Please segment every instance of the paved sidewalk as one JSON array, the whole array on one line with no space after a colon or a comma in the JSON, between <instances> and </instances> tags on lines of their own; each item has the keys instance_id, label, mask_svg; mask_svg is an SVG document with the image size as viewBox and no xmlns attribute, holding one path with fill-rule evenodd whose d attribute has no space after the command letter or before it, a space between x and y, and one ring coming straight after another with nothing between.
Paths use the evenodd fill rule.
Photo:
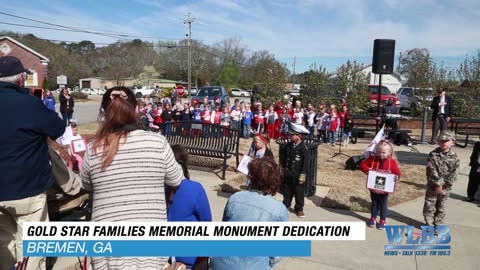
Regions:
<instances>
[{"instance_id":1,"label":"paved sidewalk","mask_svg":"<svg viewBox=\"0 0 480 270\"><path fill-rule=\"evenodd\" d=\"M454 148L461 160L461 171L458 181L453 187L449 203L445 222L451 227L451 256L384 256L384 245L388 244L385 231L381 231L373 228L366 228L366 241L312 241L312 255L308 257L286 257L273 269L279 270L296 269L309 270L366 269L370 270L387 269L426 269L446 269L451 270L456 269L475 270L480 269L480 261L477 256L477 252L480 241L480 208L475 204L462 201L466 193L469 168L468 163L472 149L471 145L464 149L458 147ZM290 221L366 221L369 217L369 213L354 212L345 210L332 209L320 207L321 201L326 195L329 189L325 187L318 187L316 195L305 199L305 208L306 218L300 219L290 212ZM214 221L221 221L224 207L230 194L218 191L218 185L224 182L213 173L191 170L190 174L192 179L200 182L205 187L210 203ZM423 221L422 211L423 205L423 197L391 207L387 221L389 225L413 225L418 227ZM53 269L78 269L79 264L76 258L60 258ZM415 145L419 152L408 157L412 158L425 159L425 155L435 148L431 145ZM396 147L396 151L410 152L409 148L402 146ZM227 179L236 175L232 172L227 172ZM281 200L281 195L276 195L277 200Z\"/></svg>"},{"instance_id":2,"label":"paved sidewalk","mask_svg":"<svg viewBox=\"0 0 480 270\"><path fill-rule=\"evenodd\" d=\"M292 257L284 258L274 269L282 270L293 269L370 269L469 269L476 270L480 269L480 262L476 254L480 240L480 208L475 204L462 201L466 193L466 189L470 167L468 166L472 145L464 149L455 146L454 150L461 159L461 170L458 180L453 187L447 210L445 222L450 225L452 239L450 256L398 256L394 257L384 256L384 245L388 244L385 231L381 231L374 228L366 228L366 241L312 241L312 257ZM365 213L319 207L321 201L326 195L329 189L325 187L318 187L316 195L305 199L305 211L306 217L302 219L297 218L295 214L290 213L290 221L366 221L369 217L369 213ZM201 182L207 191L211 206L214 220L221 221L223 209L230 194L218 192L218 185L223 182L213 173L198 171L191 171L192 179ZM414 200L399 204L390 208L387 223L391 225L423 225L423 217L422 212L424 197ZM426 159L426 155L436 147L432 145L416 145L419 154L412 153L413 157L417 156ZM395 151L410 152L410 149L404 146L398 146ZM234 176L233 172L228 172L227 179ZM281 200L281 195L276 195L277 200Z\"/></svg>"}]
</instances>

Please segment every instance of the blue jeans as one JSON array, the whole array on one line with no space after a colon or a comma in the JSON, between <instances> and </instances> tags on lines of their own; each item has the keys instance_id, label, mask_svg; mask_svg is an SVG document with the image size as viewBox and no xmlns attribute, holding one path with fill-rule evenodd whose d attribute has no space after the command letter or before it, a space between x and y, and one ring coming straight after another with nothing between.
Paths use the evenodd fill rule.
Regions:
<instances>
[{"instance_id":1,"label":"blue jeans","mask_svg":"<svg viewBox=\"0 0 480 270\"><path fill-rule=\"evenodd\" d=\"M163 135L167 136L170 135L172 127L172 121L166 121L164 122L165 130L165 134Z\"/></svg>"},{"instance_id":2,"label":"blue jeans","mask_svg":"<svg viewBox=\"0 0 480 270\"><path fill-rule=\"evenodd\" d=\"M62 112L62 118L64 121L66 126L68 126L69 122L72 118L73 116L73 112Z\"/></svg>"},{"instance_id":3,"label":"blue jeans","mask_svg":"<svg viewBox=\"0 0 480 270\"><path fill-rule=\"evenodd\" d=\"M336 133L335 131L328 131L328 142L332 144L334 144L336 141L336 137L335 139Z\"/></svg>"},{"instance_id":4,"label":"blue jeans","mask_svg":"<svg viewBox=\"0 0 480 270\"><path fill-rule=\"evenodd\" d=\"M387 207L388 201L388 195L390 194L379 194L371 192L370 191L370 196L372 201L371 210L371 218L375 218L375 220L377 216L379 211L380 211L380 220L381 220L385 221L388 213L388 205Z\"/></svg>"},{"instance_id":5,"label":"blue jeans","mask_svg":"<svg viewBox=\"0 0 480 270\"><path fill-rule=\"evenodd\" d=\"M245 138L249 138L250 136L250 124L243 124L243 137Z\"/></svg>"}]
</instances>

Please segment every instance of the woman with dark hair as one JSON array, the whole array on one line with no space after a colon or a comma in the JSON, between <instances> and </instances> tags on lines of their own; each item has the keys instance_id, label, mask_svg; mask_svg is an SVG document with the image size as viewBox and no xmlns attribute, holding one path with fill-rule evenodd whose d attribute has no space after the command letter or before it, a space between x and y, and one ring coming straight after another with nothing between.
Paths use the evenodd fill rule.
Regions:
<instances>
[{"instance_id":1,"label":"woman with dark hair","mask_svg":"<svg viewBox=\"0 0 480 270\"><path fill-rule=\"evenodd\" d=\"M258 221L265 222L288 221L288 212L286 207L279 201L273 198L280 186L281 182L279 167L272 158L263 157L263 158L254 159L249 163L248 167L250 183L249 190L235 193L230 197L224 210L223 221L238 221L245 222ZM213 270L224 270L249 269L264 270L271 269L282 258L278 257L213 257L211 264Z\"/></svg>"},{"instance_id":2,"label":"woman with dark hair","mask_svg":"<svg viewBox=\"0 0 480 270\"><path fill-rule=\"evenodd\" d=\"M60 106L60 111L62 115L62 119L64 120L66 126L68 126L70 120L72 119L73 115L74 101L73 97L69 94L69 92L67 88L63 88L59 96Z\"/></svg>"},{"instance_id":3,"label":"woman with dark hair","mask_svg":"<svg viewBox=\"0 0 480 270\"><path fill-rule=\"evenodd\" d=\"M183 179L180 185L174 188L170 187L166 187L166 194L168 209L167 213L168 221L182 222L189 221L212 221L212 215L207 195L203 187L200 183L190 180L190 177L188 169L188 160L189 156L188 151L184 146L178 145L171 145L176 161L181 165L185 179ZM180 262L181 263L186 265L187 269L192 269L196 261L196 257L176 257L177 268Z\"/></svg>"},{"instance_id":4,"label":"woman with dark hair","mask_svg":"<svg viewBox=\"0 0 480 270\"><path fill-rule=\"evenodd\" d=\"M85 189L93 191L93 202L92 221L113 222L117 221L152 222L167 222L164 184L171 186L178 186L183 178L182 167L175 161L173 153L166 139L159 134L142 130L138 122L137 109L137 101L132 91L124 87L115 87L110 89L103 95L100 122L99 128L85 154L81 173L82 182ZM167 262L167 257L92 257L93 269L161 269Z\"/></svg>"}]
</instances>

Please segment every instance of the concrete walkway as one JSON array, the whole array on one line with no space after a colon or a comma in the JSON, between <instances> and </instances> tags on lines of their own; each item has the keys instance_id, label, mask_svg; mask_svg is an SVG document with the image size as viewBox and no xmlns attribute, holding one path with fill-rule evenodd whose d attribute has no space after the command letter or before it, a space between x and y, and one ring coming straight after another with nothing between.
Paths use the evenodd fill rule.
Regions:
<instances>
[{"instance_id":1,"label":"concrete walkway","mask_svg":"<svg viewBox=\"0 0 480 270\"><path fill-rule=\"evenodd\" d=\"M312 257L292 257L284 258L274 269L282 270L293 269L422 269L480 269L480 262L476 254L480 240L480 208L475 204L462 201L465 196L470 167L468 165L472 149L471 145L466 148L455 147L454 150L461 159L461 170L458 180L454 186L449 200L445 222L450 225L452 239L450 256L384 256L384 245L388 244L385 231L381 231L374 228L366 228L366 241L312 241ZM306 217L302 219L297 218L295 214L290 213L290 221L366 221L369 217L369 213L365 213L319 207L321 201L330 190L326 187L318 187L316 195L305 199L305 211ZM200 171L191 171L192 179L202 183L207 191L211 206L214 220L221 221L224 207L230 194L218 192L218 184L223 183L217 176L212 173ZM387 221L388 225L413 225L417 227L424 224L422 212L424 197L391 207ZM436 147L432 145L416 145L415 147L419 152L411 155L424 157ZM404 146L396 147L396 151L410 152L408 148ZM277 200L282 200L281 195L276 195ZM227 179L235 174L230 172Z\"/></svg>"},{"instance_id":2,"label":"concrete walkway","mask_svg":"<svg viewBox=\"0 0 480 270\"><path fill-rule=\"evenodd\" d=\"M469 159L472 149L471 145L464 149L458 147L454 148L461 160L461 171L458 179L453 188L448 204L448 208L445 223L451 226L451 256L384 256L384 245L388 244L385 231L381 231L374 228L366 228L366 241L312 241L312 255L308 257L286 257L273 269L280 270L300 269L305 270L310 269L314 270L363 269L373 270L382 269L446 269L451 270L455 269L476 270L480 269L480 261L476 255L480 241L480 208L475 204L461 201L465 196L469 170ZM345 210L332 209L320 207L321 201L327 194L329 189L325 187L318 187L316 195L305 199L305 209L306 218L300 219L290 212L290 221L366 221L369 217L369 213L354 212ZM230 194L219 192L219 184L224 183L214 173L191 170L191 179L201 182L208 193L214 221L221 221L224 207ZM422 210L423 206L423 197L391 207L387 221L388 225L413 225L417 227L423 224ZM53 269L74 269L79 266L76 258L60 258ZM416 156L424 158L436 146L428 145L415 145L419 152L408 159ZM396 151L411 152L406 146L396 147ZM232 172L227 172L227 179L236 175ZM281 200L281 195L276 195L277 200Z\"/></svg>"}]
</instances>

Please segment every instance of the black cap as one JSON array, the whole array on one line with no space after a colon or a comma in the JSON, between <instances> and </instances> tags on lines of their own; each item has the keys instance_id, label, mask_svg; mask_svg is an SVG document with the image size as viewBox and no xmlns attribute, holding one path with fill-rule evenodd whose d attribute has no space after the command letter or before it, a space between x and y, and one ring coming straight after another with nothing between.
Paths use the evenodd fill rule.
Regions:
<instances>
[{"instance_id":1,"label":"black cap","mask_svg":"<svg viewBox=\"0 0 480 270\"><path fill-rule=\"evenodd\" d=\"M27 69L25 69L21 61L17 58L13 56L3 56L5 57L0 57L0 77L8 77L23 73L26 72L24 73L33 74Z\"/></svg>"}]
</instances>

